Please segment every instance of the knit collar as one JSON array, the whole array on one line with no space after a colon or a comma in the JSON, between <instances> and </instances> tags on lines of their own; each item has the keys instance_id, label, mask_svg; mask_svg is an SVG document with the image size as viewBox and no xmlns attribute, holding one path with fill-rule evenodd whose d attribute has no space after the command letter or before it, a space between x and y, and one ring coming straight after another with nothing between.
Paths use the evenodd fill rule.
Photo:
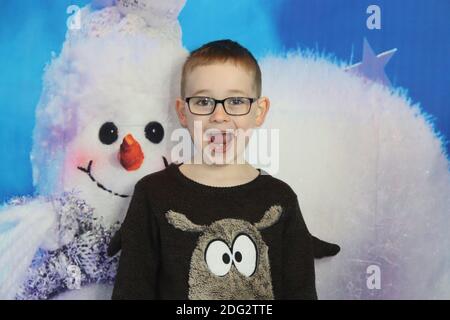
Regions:
<instances>
[{"instance_id":1,"label":"knit collar","mask_svg":"<svg viewBox=\"0 0 450 320\"><path fill-rule=\"evenodd\" d=\"M271 176L267 172L262 169L258 168L256 169L259 171L259 175L250 181L245 183L233 186L212 186L204 184L198 182L193 180L182 173L179 168L183 163L172 163L165 169L180 182L185 185L200 192L208 192L231 193L255 188L261 185L262 182L266 180L266 178Z\"/></svg>"}]
</instances>

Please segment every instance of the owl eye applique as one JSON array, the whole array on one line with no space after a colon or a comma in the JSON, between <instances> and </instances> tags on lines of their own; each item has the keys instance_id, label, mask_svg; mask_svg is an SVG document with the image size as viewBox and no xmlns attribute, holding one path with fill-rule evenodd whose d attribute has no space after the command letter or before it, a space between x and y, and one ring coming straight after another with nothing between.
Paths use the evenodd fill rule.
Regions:
<instances>
[{"instance_id":1,"label":"owl eye applique","mask_svg":"<svg viewBox=\"0 0 450 320\"><path fill-rule=\"evenodd\" d=\"M253 275L256 269L257 255L257 250L254 242L247 234L240 234L234 239L232 248L231 250L223 240L213 240L208 245L205 252L205 261L210 271L217 276L225 276L230 270L233 263L237 270L246 277Z\"/></svg>"},{"instance_id":2,"label":"owl eye applique","mask_svg":"<svg viewBox=\"0 0 450 320\"><path fill-rule=\"evenodd\" d=\"M223 276L227 274L230 270L232 263L232 253L227 245L224 241L220 240L215 240L210 242L205 252L205 260L210 271L214 274L218 276Z\"/></svg>"},{"instance_id":3,"label":"owl eye applique","mask_svg":"<svg viewBox=\"0 0 450 320\"><path fill-rule=\"evenodd\" d=\"M250 237L245 234L241 234L235 238L232 249L233 255L233 261L238 271L245 276L249 277L253 275L256 269L257 261L257 251L256 246L254 242Z\"/></svg>"}]
</instances>

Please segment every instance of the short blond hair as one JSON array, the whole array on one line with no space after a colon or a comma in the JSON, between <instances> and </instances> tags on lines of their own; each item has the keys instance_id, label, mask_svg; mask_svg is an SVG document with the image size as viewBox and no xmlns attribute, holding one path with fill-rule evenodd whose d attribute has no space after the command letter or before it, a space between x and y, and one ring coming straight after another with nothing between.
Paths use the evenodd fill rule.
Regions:
<instances>
[{"instance_id":1,"label":"short blond hair","mask_svg":"<svg viewBox=\"0 0 450 320\"><path fill-rule=\"evenodd\" d=\"M184 99L185 95L186 80L188 73L192 71L195 67L208 65L219 62L225 63L226 62L231 61L238 65L242 66L254 75L254 83L256 91L258 97L260 97L262 84L261 75L261 71L257 61L250 51L238 43L228 39L220 40L210 42L205 44L191 52L184 63L183 66L181 78L181 95Z\"/></svg>"}]
</instances>

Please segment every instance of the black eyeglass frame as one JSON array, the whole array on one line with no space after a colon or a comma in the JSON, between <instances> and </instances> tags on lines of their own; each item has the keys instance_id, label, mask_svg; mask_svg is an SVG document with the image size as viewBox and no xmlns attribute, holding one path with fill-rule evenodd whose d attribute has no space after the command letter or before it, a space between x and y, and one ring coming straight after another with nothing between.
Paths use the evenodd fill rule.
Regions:
<instances>
[{"instance_id":1,"label":"black eyeglass frame","mask_svg":"<svg viewBox=\"0 0 450 320\"><path fill-rule=\"evenodd\" d=\"M251 110L253 103L254 102L260 98L239 97L235 97L235 96L226 98L221 100L210 97L204 96L193 96L191 97L186 97L184 100L188 105L189 110L192 114L197 115L209 115L213 114L216 108L218 103L221 103L223 107L225 112L229 115L234 116L243 116L248 114ZM228 112L226 107L225 106L225 102L227 99L231 99L233 98L235 99L240 98L247 99L251 102L249 108L247 112L242 114L233 114ZM196 113L191 110L191 107L189 101L193 98L206 98L214 100L214 106L211 112L209 113Z\"/></svg>"}]
</instances>

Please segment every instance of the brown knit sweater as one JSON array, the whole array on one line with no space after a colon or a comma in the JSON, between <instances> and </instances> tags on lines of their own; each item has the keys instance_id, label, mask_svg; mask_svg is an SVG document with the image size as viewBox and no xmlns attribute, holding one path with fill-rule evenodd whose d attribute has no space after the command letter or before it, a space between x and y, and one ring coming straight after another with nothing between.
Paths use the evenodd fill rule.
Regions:
<instances>
[{"instance_id":1,"label":"brown knit sweater","mask_svg":"<svg viewBox=\"0 0 450 320\"><path fill-rule=\"evenodd\" d=\"M180 172L178 164L171 163L166 169L145 176L137 183L124 221L121 228L121 242L122 250L112 298L117 299L317 299L312 239L303 219L296 194L286 183L260 170L260 175L248 183L231 187L211 187L193 181Z\"/></svg>"}]
</instances>

